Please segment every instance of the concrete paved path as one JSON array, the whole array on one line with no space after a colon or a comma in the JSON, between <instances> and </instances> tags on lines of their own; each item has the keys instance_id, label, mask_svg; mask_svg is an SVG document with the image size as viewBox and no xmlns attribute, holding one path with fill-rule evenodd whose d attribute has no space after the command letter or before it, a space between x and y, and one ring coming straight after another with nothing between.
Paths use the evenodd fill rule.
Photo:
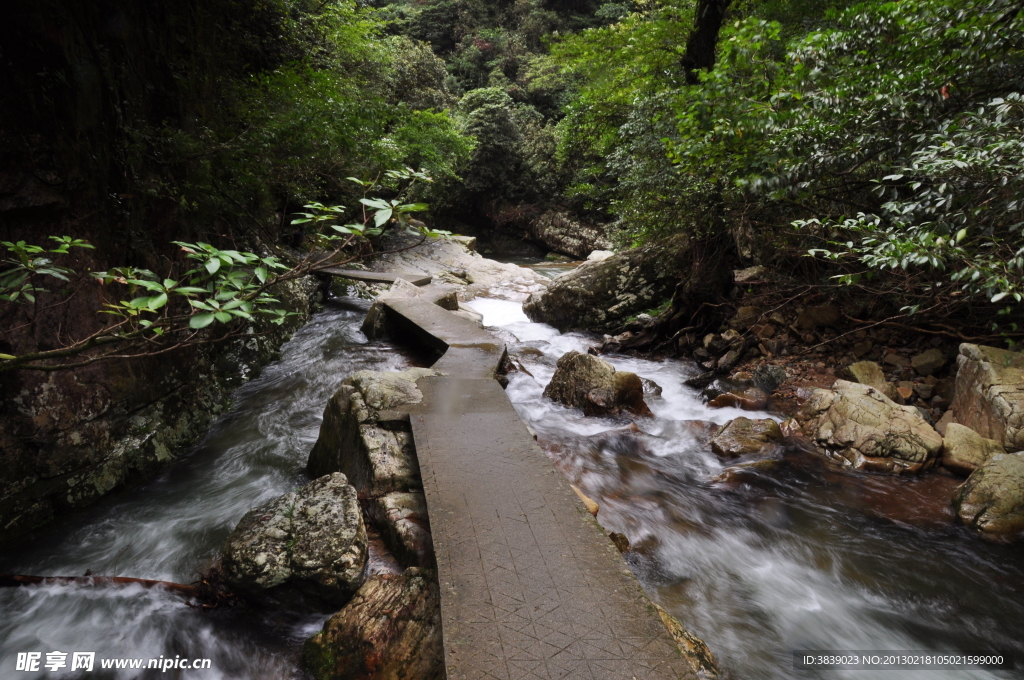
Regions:
<instances>
[{"instance_id":1,"label":"concrete paved path","mask_svg":"<svg viewBox=\"0 0 1024 680\"><path fill-rule=\"evenodd\" d=\"M634 680L695 677L642 589L613 545L535 442L493 375L506 349L478 326L435 306L409 299L384 302L394 329L445 353L434 366L446 374L418 382L425 399L411 410L410 420L426 496L439 576L447 680L542 678Z\"/></svg>"}]
</instances>

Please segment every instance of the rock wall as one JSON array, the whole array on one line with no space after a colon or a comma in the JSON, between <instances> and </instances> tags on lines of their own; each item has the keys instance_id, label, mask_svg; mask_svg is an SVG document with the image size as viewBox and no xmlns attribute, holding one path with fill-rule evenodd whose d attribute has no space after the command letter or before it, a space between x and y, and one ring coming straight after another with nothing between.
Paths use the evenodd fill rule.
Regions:
<instances>
[{"instance_id":1,"label":"rock wall","mask_svg":"<svg viewBox=\"0 0 1024 680\"><path fill-rule=\"evenodd\" d=\"M261 367L277 356L279 347L307 320L318 299L319 283L311 276L282 285L276 294L295 315L281 327L265 322L248 327L244 336L218 346L190 348L147 359L102 362L80 369L48 373L12 372L1 377L3 400L0 404L0 544L11 540L42 526L64 512L90 504L133 479L147 479L179 455L205 432L210 422L226 409L232 390L258 374Z\"/></svg>"}]
</instances>

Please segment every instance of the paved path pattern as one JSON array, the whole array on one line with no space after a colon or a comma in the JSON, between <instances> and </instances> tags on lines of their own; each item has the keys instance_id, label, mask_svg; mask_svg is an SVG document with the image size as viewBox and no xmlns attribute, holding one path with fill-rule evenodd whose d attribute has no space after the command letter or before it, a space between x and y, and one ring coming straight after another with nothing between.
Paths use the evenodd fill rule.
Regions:
<instances>
[{"instance_id":1,"label":"paved path pattern","mask_svg":"<svg viewBox=\"0 0 1024 680\"><path fill-rule=\"evenodd\" d=\"M696 677L619 553L530 435L493 375L504 354L504 346L477 326L438 307L409 299L398 299L385 302L392 328L421 342L433 337L435 348L445 353L434 366L445 374L418 382L425 399L412 409L410 419L427 501L441 589L442 628L448 680L493 679L655 680Z\"/></svg>"}]
</instances>

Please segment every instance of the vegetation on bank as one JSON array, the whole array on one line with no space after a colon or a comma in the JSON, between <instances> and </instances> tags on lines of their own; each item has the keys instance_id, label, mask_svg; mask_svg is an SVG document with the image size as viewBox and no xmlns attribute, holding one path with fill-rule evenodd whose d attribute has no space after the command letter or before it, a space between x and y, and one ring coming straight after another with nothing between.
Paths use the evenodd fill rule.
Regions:
<instances>
[{"instance_id":1,"label":"vegetation on bank","mask_svg":"<svg viewBox=\"0 0 1024 680\"><path fill-rule=\"evenodd\" d=\"M344 205L343 221L360 213L367 188L387 204L399 188L377 179L390 167L418 167L438 181L418 185L407 200L430 203L438 216L492 226L530 206L556 206L591 222L606 223L624 247L683 232L700 242L694 267L703 272L757 261L822 285L855 285L858 314L968 314L975 327L995 321L1011 333L1022 294L1022 115L1024 111L1024 8L1018 0L807 1L756 0L505 0L437 0L358 3L299 0L218 0L201 11L178 5L124 3L112 11L53 0L58 50L36 45L31 27L9 28L6 57L15 75L1 122L20 162L58 177L67 191L61 206L69 226L91 221L88 233L65 232L98 246L87 265L157 271L186 267L189 255L165 245L177 241L270 258L280 244L308 249L321 244L309 223L293 220L304 205ZM53 220L32 213L5 210L9 243ZM715 291L683 289L664 315L676 316Z\"/></svg>"}]
</instances>

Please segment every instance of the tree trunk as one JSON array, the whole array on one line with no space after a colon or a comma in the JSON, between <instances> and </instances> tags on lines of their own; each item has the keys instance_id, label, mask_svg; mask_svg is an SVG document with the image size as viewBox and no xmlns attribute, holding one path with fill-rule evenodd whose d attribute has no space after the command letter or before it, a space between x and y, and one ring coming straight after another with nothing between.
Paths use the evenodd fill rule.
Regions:
<instances>
[{"instance_id":1,"label":"tree trunk","mask_svg":"<svg viewBox=\"0 0 1024 680\"><path fill-rule=\"evenodd\" d=\"M719 32L731 0L700 0L695 15L695 25L687 42L686 51L682 59L682 64L686 71L687 82L692 85L700 82L699 71L712 69L715 63L715 54Z\"/></svg>"}]
</instances>

